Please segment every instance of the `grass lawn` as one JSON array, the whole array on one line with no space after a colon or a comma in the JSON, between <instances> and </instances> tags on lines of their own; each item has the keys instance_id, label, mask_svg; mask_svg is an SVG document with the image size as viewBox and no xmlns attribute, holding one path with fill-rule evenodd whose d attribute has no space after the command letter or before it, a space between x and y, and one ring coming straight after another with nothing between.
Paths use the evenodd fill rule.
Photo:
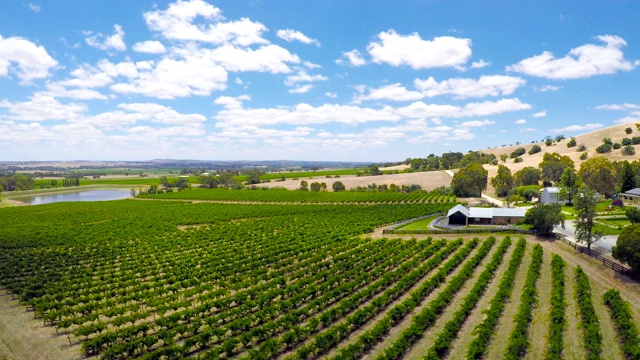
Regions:
<instances>
[{"instance_id":1,"label":"grass lawn","mask_svg":"<svg viewBox=\"0 0 640 360\"><path fill-rule=\"evenodd\" d=\"M410 223L402 227L398 228L398 230L424 230L428 229L428 225L434 220L438 217L436 216L432 216L434 217L430 217L413 222Z\"/></svg>"}]
</instances>

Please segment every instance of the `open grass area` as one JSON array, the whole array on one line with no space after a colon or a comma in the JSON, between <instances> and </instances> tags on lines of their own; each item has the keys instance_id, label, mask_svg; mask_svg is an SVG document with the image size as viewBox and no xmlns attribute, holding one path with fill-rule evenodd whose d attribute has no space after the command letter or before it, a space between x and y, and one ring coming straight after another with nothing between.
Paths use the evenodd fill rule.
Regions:
<instances>
[{"instance_id":1,"label":"open grass area","mask_svg":"<svg viewBox=\"0 0 640 360\"><path fill-rule=\"evenodd\" d=\"M432 216L434 217L430 217L413 222L412 222L397 229L400 230L423 230L428 229L429 224L439 216Z\"/></svg>"}]
</instances>

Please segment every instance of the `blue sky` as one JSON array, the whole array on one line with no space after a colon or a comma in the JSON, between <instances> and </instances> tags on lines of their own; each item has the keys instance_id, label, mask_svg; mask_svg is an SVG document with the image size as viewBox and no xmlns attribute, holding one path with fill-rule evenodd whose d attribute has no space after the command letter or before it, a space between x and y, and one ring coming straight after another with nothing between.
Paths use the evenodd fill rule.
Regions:
<instances>
[{"instance_id":1,"label":"blue sky","mask_svg":"<svg viewBox=\"0 0 640 360\"><path fill-rule=\"evenodd\" d=\"M0 10L0 160L140 160L160 158L226 160L298 160L395 161L452 151L465 151L542 139L547 136L580 134L622 122L640 121L640 28L637 24L640 3L633 1L552 2L548 1L348 1L344 0L192 1L40 1L3 0Z\"/></svg>"}]
</instances>

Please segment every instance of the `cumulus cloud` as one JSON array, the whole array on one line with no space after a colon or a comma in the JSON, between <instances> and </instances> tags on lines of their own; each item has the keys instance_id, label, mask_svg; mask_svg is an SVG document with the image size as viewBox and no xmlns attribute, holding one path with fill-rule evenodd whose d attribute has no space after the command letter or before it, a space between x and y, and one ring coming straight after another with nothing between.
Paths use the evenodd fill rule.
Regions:
<instances>
[{"instance_id":1,"label":"cumulus cloud","mask_svg":"<svg viewBox=\"0 0 640 360\"><path fill-rule=\"evenodd\" d=\"M591 124L579 125L572 125L565 127L557 129L552 129L551 131L555 133L568 132L579 131L583 131L594 130L603 127L603 125L599 123L589 123Z\"/></svg>"},{"instance_id":2,"label":"cumulus cloud","mask_svg":"<svg viewBox=\"0 0 640 360\"><path fill-rule=\"evenodd\" d=\"M273 74L282 73L288 73L293 72L288 63L295 64L302 62L298 56L279 46L271 44L270 45L262 46L257 49L240 48L230 45L221 46L214 49L209 49L189 48L182 51L190 57L201 58L218 64L225 68L227 71L240 72L256 71L257 72L268 72Z\"/></svg>"},{"instance_id":3,"label":"cumulus cloud","mask_svg":"<svg viewBox=\"0 0 640 360\"><path fill-rule=\"evenodd\" d=\"M541 111L533 114L532 116L536 118L545 117L547 115L547 111L545 110L543 111Z\"/></svg>"},{"instance_id":4,"label":"cumulus cloud","mask_svg":"<svg viewBox=\"0 0 640 360\"><path fill-rule=\"evenodd\" d=\"M68 120L75 119L88 110L87 104L77 103L73 103L63 104L51 96L40 94L36 94L31 96L29 101L12 103L6 100L0 101L0 107L6 108L9 114L5 116L0 116L12 120L38 122L50 120Z\"/></svg>"},{"instance_id":5,"label":"cumulus cloud","mask_svg":"<svg viewBox=\"0 0 640 360\"><path fill-rule=\"evenodd\" d=\"M403 117L412 118L450 117L452 118L484 116L514 111L531 109L531 105L522 102L516 98L514 99L503 99L496 101L487 101L479 103L470 103L463 106L459 106L442 104L427 104L421 101L415 102L405 107L398 108L395 112Z\"/></svg>"},{"instance_id":6,"label":"cumulus cloud","mask_svg":"<svg viewBox=\"0 0 640 360\"><path fill-rule=\"evenodd\" d=\"M433 97L441 95L453 95L454 98L461 99L473 97L480 97L506 95L510 95L519 87L525 84L525 80L518 77L495 75L491 76L481 76L478 80L467 78L456 78L445 80L438 83L432 76L425 80L416 79L414 82L415 87L428 97Z\"/></svg>"},{"instance_id":7,"label":"cumulus cloud","mask_svg":"<svg viewBox=\"0 0 640 360\"><path fill-rule=\"evenodd\" d=\"M640 109L640 105L633 104L629 103L626 103L622 104L606 104L597 106L596 109L605 110L635 110Z\"/></svg>"},{"instance_id":8,"label":"cumulus cloud","mask_svg":"<svg viewBox=\"0 0 640 360\"><path fill-rule=\"evenodd\" d=\"M488 125L495 124L495 122L487 119L481 121L477 120L469 121L462 122L459 126L467 128L474 127L483 127Z\"/></svg>"},{"instance_id":9,"label":"cumulus cloud","mask_svg":"<svg viewBox=\"0 0 640 360\"><path fill-rule=\"evenodd\" d=\"M314 44L317 46L321 46L318 40L310 38L305 35L301 32L296 30L290 29L283 29L276 31L276 35L280 38L288 42L297 41L307 44Z\"/></svg>"},{"instance_id":10,"label":"cumulus cloud","mask_svg":"<svg viewBox=\"0 0 640 360\"><path fill-rule=\"evenodd\" d=\"M232 109L235 108L242 108L242 101L245 101L250 100L250 96L245 94L236 97L226 96L221 96L214 100L214 104L220 105L226 108Z\"/></svg>"},{"instance_id":11,"label":"cumulus cloud","mask_svg":"<svg viewBox=\"0 0 640 360\"><path fill-rule=\"evenodd\" d=\"M267 30L266 26L258 22L254 22L246 18L235 21L225 22L220 9L202 0L179 0L170 5L166 10L157 10L144 13L144 18L149 28L160 33L165 38L171 40L194 41L216 44L232 44L240 46L249 46L255 44L265 44L269 42L261 36Z\"/></svg>"},{"instance_id":12,"label":"cumulus cloud","mask_svg":"<svg viewBox=\"0 0 640 360\"><path fill-rule=\"evenodd\" d=\"M432 40L422 40L418 33L414 33L406 36L398 34L393 30L389 30L378 34L378 41L374 41L368 44L367 49L372 58L375 63L385 63L395 67L407 65L415 69L419 69L445 67L450 67L461 69L468 60L471 55L471 39L466 39L447 36L437 37Z\"/></svg>"},{"instance_id":13,"label":"cumulus cloud","mask_svg":"<svg viewBox=\"0 0 640 360\"><path fill-rule=\"evenodd\" d=\"M294 88L289 90L289 93L299 94L306 93L311 90L314 86L311 84L305 84L307 85L297 86Z\"/></svg>"},{"instance_id":14,"label":"cumulus cloud","mask_svg":"<svg viewBox=\"0 0 640 360\"><path fill-rule=\"evenodd\" d=\"M336 60L336 63L343 65L348 65L356 67L362 66L367 63L359 51L354 49L354 50L347 52L343 52L342 55L343 58Z\"/></svg>"},{"instance_id":15,"label":"cumulus cloud","mask_svg":"<svg viewBox=\"0 0 640 360\"><path fill-rule=\"evenodd\" d=\"M491 62L487 62L481 59L482 60L480 60L476 62L472 62L471 67L473 69L478 69L486 67L491 65Z\"/></svg>"},{"instance_id":16,"label":"cumulus cloud","mask_svg":"<svg viewBox=\"0 0 640 360\"><path fill-rule=\"evenodd\" d=\"M337 94L332 92L327 92L326 91L325 96L333 99L337 98Z\"/></svg>"},{"instance_id":17,"label":"cumulus cloud","mask_svg":"<svg viewBox=\"0 0 640 360\"><path fill-rule=\"evenodd\" d=\"M126 125L131 125L139 122L144 121L168 125L176 125L187 126L200 124L206 120L206 117L200 114L185 114L179 113L171 108L163 105L152 103L122 103L117 106L118 110L105 112L92 116L84 117L75 121L105 128L111 128ZM167 128L163 128L163 132Z\"/></svg>"},{"instance_id":18,"label":"cumulus cloud","mask_svg":"<svg viewBox=\"0 0 640 360\"><path fill-rule=\"evenodd\" d=\"M361 103L362 101L375 100L409 101L413 101L421 99L424 97L420 92L407 90L406 88L399 83L397 83L374 89L369 89L369 94L361 94L354 97L353 102L356 103ZM361 93L364 92L364 88L358 88Z\"/></svg>"},{"instance_id":19,"label":"cumulus cloud","mask_svg":"<svg viewBox=\"0 0 640 360\"><path fill-rule=\"evenodd\" d=\"M30 10L36 13L39 13L41 10L41 6L34 4L30 2L29 4L28 2L28 6Z\"/></svg>"},{"instance_id":20,"label":"cumulus cloud","mask_svg":"<svg viewBox=\"0 0 640 360\"><path fill-rule=\"evenodd\" d=\"M90 46L103 50L111 50L122 51L126 50L126 45L123 39L125 34L120 25L116 24L114 26L114 34L109 36L104 35L100 33L85 38L85 42ZM93 33L88 31L86 34L90 35Z\"/></svg>"},{"instance_id":21,"label":"cumulus cloud","mask_svg":"<svg viewBox=\"0 0 640 360\"><path fill-rule=\"evenodd\" d=\"M541 86L533 86L533 90L536 92L554 92L562 88L561 86L545 85Z\"/></svg>"},{"instance_id":22,"label":"cumulus cloud","mask_svg":"<svg viewBox=\"0 0 640 360\"><path fill-rule=\"evenodd\" d=\"M605 44L601 45L587 44L573 49L565 56L557 59L551 52L546 51L541 54L523 60L513 65L505 67L507 71L522 73L532 76L558 80L565 79L587 78L596 75L613 74L619 71L630 71L637 65L625 60L621 48L627 45L626 41L617 36L609 35L603 35L596 38Z\"/></svg>"},{"instance_id":23,"label":"cumulus cloud","mask_svg":"<svg viewBox=\"0 0 640 360\"><path fill-rule=\"evenodd\" d=\"M311 75L307 74L307 72L303 70L299 70L297 74L287 76L285 83L286 85L291 86L301 82L327 81L328 79L327 77L319 74L315 75Z\"/></svg>"},{"instance_id":24,"label":"cumulus cloud","mask_svg":"<svg viewBox=\"0 0 640 360\"><path fill-rule=\"evenodd\" d=\"M133 49L136 52L154 54L161 54L166 52L166 48L161 42L153 40L148 40L150 41L145 41L134 44Z\"/></svg>"},{"instance_id":25,"label":"cumulus cloud","mask_svg":"<svg viewBox=\"0 0 640 360\"><path fill-rule=\"evenodd\" d=\"M622 124L627 123L636 122L640 121L640 114L635 114L638 116L636 117L625 117L614 121L614 123L618 124Z\"/></svg>"},{"instance_id":26,"label":"cumulus cloud","mask_svg":"<svg viewBox=\"0 0 640 360\"><path fill-rule=\"evenodd\" d=\"M27 40L19 37L15 37L3 38L0 34L0 77L6 77L13 73L20 79L22 83L29 83L36 79L48 78L50 69L58 65L58 62L48 54L45 48Z\"/></svg>"},{"instance_id":27,"label":"cumulus cloud","mask_svg":"<svg viewBox=\"0 0 640 360\"><path fill-rule=\"evenodd\" d=\"M527 122L527 120L525 119L519 119L514 122L516 124L526 124Z\"/></svg>"}]
</instances>

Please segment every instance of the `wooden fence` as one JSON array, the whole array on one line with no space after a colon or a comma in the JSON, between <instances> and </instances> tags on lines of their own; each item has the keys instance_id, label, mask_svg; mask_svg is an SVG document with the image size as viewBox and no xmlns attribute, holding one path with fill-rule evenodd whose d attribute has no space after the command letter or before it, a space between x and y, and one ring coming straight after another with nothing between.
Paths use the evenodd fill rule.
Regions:
<instances>
[{"instance_id":1,"label":"wooden fence","mask_svg":"<svg viewBox=\"0 0 640 360\"><path fill-rule=\"evenodd\" d=\"M567 239L561 234L555 234L556 238L568 244L572 247L579 252L590 256L601 262L606 266L611 268L615 271L621 274L636 280L640 279L640 276L632 272L631 269L621 264L601 255L601 254L575 242Z\"/></svg>"}]
</instances>

